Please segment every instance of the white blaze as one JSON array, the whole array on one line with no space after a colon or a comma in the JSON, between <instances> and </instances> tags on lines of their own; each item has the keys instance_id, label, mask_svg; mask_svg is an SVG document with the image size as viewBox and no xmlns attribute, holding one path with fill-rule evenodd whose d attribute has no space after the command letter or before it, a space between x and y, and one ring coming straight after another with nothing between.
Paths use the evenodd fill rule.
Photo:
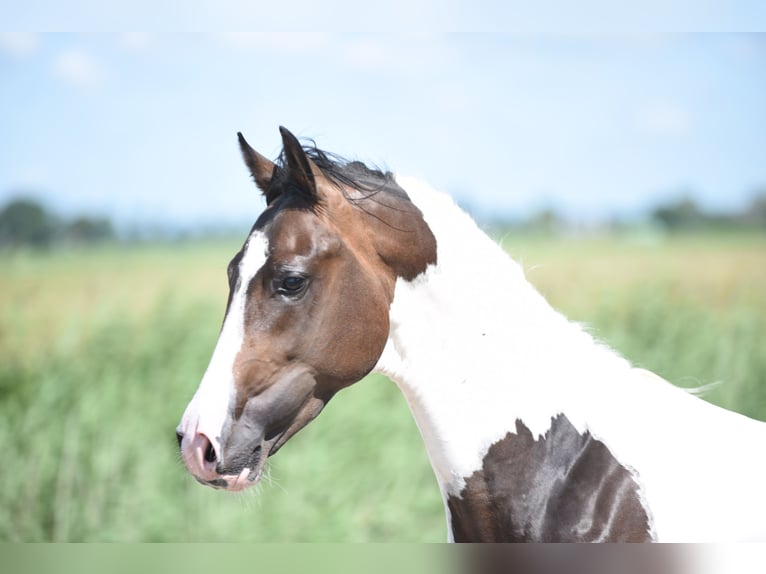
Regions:
<instances>
[{"instance_id":1,"label":"white blaze","mask_svg":"<svg viewBox=\"0 0 766 574\"><path fill-rule=\"evenodd\" d=\"M198 433L204 434L212 443L219 458L221 454L220 438L225 421L235 394L235 386L233 369L236 358L241 348L244 334L244 318L247 289L250 282L267 259L268 241L262 232L254 231L245 245L243 256L238 265L239 276L219 338L208 367L196 392L183 415L179 429L190 439Z\"/></svg>"}]
</instances>

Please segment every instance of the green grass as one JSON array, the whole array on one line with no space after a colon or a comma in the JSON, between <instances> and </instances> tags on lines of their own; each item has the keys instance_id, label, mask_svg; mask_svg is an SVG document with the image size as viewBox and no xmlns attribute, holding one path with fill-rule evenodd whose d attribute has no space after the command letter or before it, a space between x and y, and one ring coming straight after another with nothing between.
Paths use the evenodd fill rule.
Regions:
<instances>
[{"instance_id":1,"label":"green grass","mask_svg":"<svg viewBox=\"0 0 766 574\"><path fill-rule=\"evenodd\" d=\"M177 453L174 429L204 370L216 339L226 295L225 267L237 243L202 243L30 254L0 254L0 443L4 457L0 495L0 541L444 541L446 534L439 493L421 441L403 398L389 381L374 376L340 393L316 419L272 459L270 478L254 492L231 495L202 487L187 475ZM503 245L524 264L529 278L560 309L637 363L687 387L724 380L708 397L711 401L766 420L766 239L761 236L675 238L653 242L609 239L557 240L505 236Z\"/></svg>"}]
</instances>

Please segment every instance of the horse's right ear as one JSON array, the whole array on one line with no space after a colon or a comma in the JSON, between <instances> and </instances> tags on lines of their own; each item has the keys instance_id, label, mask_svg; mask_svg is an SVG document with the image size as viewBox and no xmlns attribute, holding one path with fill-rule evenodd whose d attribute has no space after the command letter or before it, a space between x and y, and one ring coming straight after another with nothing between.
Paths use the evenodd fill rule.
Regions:
<instances>
[{"instance_id":1,"label":"horse's right ear","mask_svg":"<svg viewBox=\"0 0 766 574\"><path fill-rule=\"evenodd\" d=\"M272 180L275 170L275 164L254 150L246 141L241 132L237 132L241 151L244 160L259 189L265 194Z\"/></svg>"}]
</instances>

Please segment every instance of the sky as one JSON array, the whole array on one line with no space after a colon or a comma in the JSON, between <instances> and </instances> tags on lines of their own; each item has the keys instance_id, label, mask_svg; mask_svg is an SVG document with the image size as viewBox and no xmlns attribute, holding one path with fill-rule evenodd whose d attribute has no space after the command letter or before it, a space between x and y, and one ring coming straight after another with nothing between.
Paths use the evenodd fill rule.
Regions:
<instances>
[{"instance_id":1,"label":"sky","mask_svg":"<svg viewBox=\"0 0 766 574\"><path fill-rule=\"evenodd\" d=\"M447 192L482 217L524 217L549 206L576 220L638 215L660 202L690 195L708 209L738 210L766 185L766 34L664 34L334 33L295 32L291 33L176 33L0 34L0 205L19 193L31 193L64 215L79 213L109 216L122 226L147 223L188 228L253 221L263 205L239 155L236 133L241 130L254 148L270 158L280 153L279 125L284 125L300 137L313 138L320 148L403 174L414 175Z\"/></svg>"}]
</instances>

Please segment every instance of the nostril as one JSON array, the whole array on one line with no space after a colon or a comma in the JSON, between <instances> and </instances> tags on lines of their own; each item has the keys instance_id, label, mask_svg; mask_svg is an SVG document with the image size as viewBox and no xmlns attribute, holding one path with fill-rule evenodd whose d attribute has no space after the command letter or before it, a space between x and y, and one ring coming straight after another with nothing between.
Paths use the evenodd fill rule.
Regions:
<instances>
[{"instance_id":1,"label":"nostril","mask_svg":"<svg viewBox=\"0 0 766 574\"><path fill-rule=\"evenodd\" d=\"M176 436L179 449L181 448L182 443L184 436L184 434L178 431L176 431Z\"/></svg>"},{"instance_id":2,"label":"nostril","mask_svg":"<svg viewBox=\"0 0 766 574\"><path fill-rule=\"evenodd\" d=\"M212 443L208 441L207 447L206 447L204 455L204 460L209 463L213 463L216 462L217 457Z\"/></svg>"}]
</instances>

